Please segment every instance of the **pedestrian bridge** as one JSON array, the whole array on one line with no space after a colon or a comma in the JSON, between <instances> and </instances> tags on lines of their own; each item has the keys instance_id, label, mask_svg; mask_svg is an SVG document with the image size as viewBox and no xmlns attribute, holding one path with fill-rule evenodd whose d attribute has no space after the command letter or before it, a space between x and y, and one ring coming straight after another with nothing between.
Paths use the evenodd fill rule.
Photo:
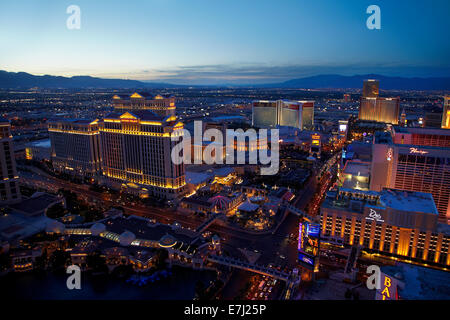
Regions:
<instances>
[{"instance_id":1,"label":"pedestrian bridge","mask_svg":"<svg viewBox=\"0 0 450 320\"><path fill-rule=\"evenodd\" d=\"M302 216L304 217L308 215L304 212L304 211L297 208L291 205L286 205L286 210L287 210L297 215L298 216Z\"/></svg>"},{"instance_id":2,"label":"pedestrian bridge","mask_svg":"<svg viewBox=\"0 0 450 320\"><path fill-rule=\"evenodd\" d=\"M207 259L212 262L228 266L237 268L248 271L253 272L274 278L287 282L292 281L291 273L284 272L264 266L247 262L237 259L231 257L227 257L214 255L210 255Z\"/></svg>"},{"instance_id":3,"label":"pedestrian bridge","mask_svg":"<svg viewBox=\"0 0 450 320\"><path fill-rule=\"evenodd\" d=\"M201 233L207 229L214 221L224 215L221 213L214 213L216 214L212 214L209 218L196 228L195 232L200 233Z\"/></svg>"}]
</instances>

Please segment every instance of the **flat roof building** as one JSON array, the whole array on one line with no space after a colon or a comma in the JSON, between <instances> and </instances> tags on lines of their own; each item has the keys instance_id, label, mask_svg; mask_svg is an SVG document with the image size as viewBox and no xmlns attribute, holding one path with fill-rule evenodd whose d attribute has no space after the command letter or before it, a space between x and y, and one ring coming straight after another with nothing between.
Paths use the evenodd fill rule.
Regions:
<instances>
[{"instance_id":1,"label":"flat roof building","mask_svg":"<svg viewBox=\"0 0 450 320\"><path fill-rule=\"evenodd\" d=\"M354 160L348 160L339 176L340 185L344 188L362 190L369 190L370 172L370 162L364 162L358 159Z\"/></svg>"},{"instance_id":2,"label":"flat roof building","mask_svg":"<svg viewBox=\"0 0 450 320\"><path fill-rule=\"evenodd\" d=\"M432 195L428 193L383 188L381 191L364 191L341 188L335 191L328 192L324 202L321 207L321 224L325 237L334 237L342 240L345 245L362 245L365 251L412 260L421 263L427 263L444 267L450 266L450 233L446 225L438 223L438 212Z\"/></svg>"}]
</instances>

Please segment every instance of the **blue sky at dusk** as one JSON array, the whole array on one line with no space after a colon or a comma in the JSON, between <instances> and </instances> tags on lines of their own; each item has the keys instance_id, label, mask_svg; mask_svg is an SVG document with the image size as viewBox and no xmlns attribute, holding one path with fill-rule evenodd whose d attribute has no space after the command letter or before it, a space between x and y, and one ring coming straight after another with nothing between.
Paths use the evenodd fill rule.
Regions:
<instances>
[{"instance_id":1,"label":"blue sky at dusk","mask_svg":"<svg viewBox=\"0 0 450 320\"><path fill-rule=\"evenodd\" d=\"M0 70L69 76L82 75L199 84L275 82L312 75L333 73L349 75L367 73L406 76L450 76L450 57L449 24L450 0L421 1L309 0L226 0L168 0L88 1L76 0L66 1L19 0L0 2ZM381 7L381 30L369 30L366 26L366 8L373 3ZM73 4L81 7L81 30L70 30L66 28L67 7Z\"/></svg>"}]
</instances>

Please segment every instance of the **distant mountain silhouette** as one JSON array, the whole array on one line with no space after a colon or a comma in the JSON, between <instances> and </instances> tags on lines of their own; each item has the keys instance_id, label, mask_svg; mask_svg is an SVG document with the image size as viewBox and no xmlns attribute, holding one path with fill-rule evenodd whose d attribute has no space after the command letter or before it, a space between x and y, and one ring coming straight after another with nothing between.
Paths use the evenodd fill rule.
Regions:
<instances>
[{"instance_id":1,"label":"distant mountain silhouette","mask_svg":"<svg viewBox=\"0 0 450 320\"><path fill-rule=\"evenodd\" d=\"M357 88L362 88L363 80L368 79L378 79L380 82L380 90L450 90L450 77L411 78L401 77L393 77L373 74L349 76L335 75L320 75L290 80L280 83L276 83L256 85L239 85L236 87L271 88L318 89ZM187 87L187 85L179 85L157 82L117 79L105 79L88 76L79 76L67 77L46 75L42 76L38 76L23 72L9 72L0 70L0 88L6 89L29 88L37 87L42 88L117 88L121 89L136 88L166 88ZM220 85L215 86L205 85L209 87L220 87ZM192 87L203 87L199 85L192 85Z\"/></svg>"},{"instance_id":2,"label":"distant mountain silhouette","mask_svg":"<svg viewBox=\"0 0 450 320\"><path fill-rule=\"evenodd\" d=\"M0 88L8 89L23 88L31 88L35 87L44 88L113 88L161 88L180 87L175 85L165 83L147 82L143 82L135 80L111 79L105 79L88 76L79 76L67 77L46 75L42 76L38 76L23 72L14 73L0 70Z\"/></svg>"},{"instance_id":3,"label":"distant mountain silhouette","mask_svg":"<svg viewBox=\"0 0 450 320\"><path fill-rule=\"evenodd\" d=\"M364 79L376 79L380 81L380 89L389 90L450 90L450 77L440 77L420 78L416 77L412 78L400 77L393 77L374 74L347 76L337 75L330 74L332 75L320 75L290 80L280 83L265 84L257 87L274 88L303 88L307 89L332 88L362 88Z\"/></svg>"}]
</instances>

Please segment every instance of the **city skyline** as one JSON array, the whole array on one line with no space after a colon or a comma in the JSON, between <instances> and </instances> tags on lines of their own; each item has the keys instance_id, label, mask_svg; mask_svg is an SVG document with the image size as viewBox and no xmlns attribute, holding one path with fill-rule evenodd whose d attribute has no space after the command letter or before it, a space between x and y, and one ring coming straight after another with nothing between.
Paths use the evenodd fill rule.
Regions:
<instances>
[{"instance_id":1,"label":"city skyline","mask_svg":"<svg viewBox=\"0 0 450 320\"><path fill-rule=\"evenodd\" d=\"M146 305L122 308L132 315L140 309L148 316L159 310L167 316L249 316L280 317L278 310L300 313L321 311L307 301L433 300L450 301L450 82L449 1L285 0L278 2L266 0L226 1L189 0L77 1L23 0L0 4L0 297L27 305L35 300L110 301L120 307L120 300L142 300ZM104 319L106 306L97 308Z\"/></svg>"},{"instance_id":2,"label":"city skyline","mask_svg":"<svg viewBox=\"0 0 450 320\"><path fill-rule=\"evenodd\" d=\"M230 1L225 5L198 0L189 2L169 1L134 2L125 5L115 1L90 3L85 1L53 3L48 1L1 4L0 22L1 30L15 30L10 33L1 33L2 69L15 72L22 71L40 75L47 74L67 76L88 75L105 78L116 78L168 82L178 84L252 84L277 82L319 74L341 74L346 75L376 73L387 75L429 77L450 75L450 46L443 36L448 30L445 20L449 7L448 2L440 1L432 7L418 1L392 3L385 1L378 1L381 12L381 30L369 30L366 26L368 1L352 1L342 4L325 1L315 4L304 1L286 1L281 5L266 1L241 3ZM69 16L65 11L73 3L81 9L81 24L79 30L69 30L65 24Z\"/></svg>"}]
</instances>

